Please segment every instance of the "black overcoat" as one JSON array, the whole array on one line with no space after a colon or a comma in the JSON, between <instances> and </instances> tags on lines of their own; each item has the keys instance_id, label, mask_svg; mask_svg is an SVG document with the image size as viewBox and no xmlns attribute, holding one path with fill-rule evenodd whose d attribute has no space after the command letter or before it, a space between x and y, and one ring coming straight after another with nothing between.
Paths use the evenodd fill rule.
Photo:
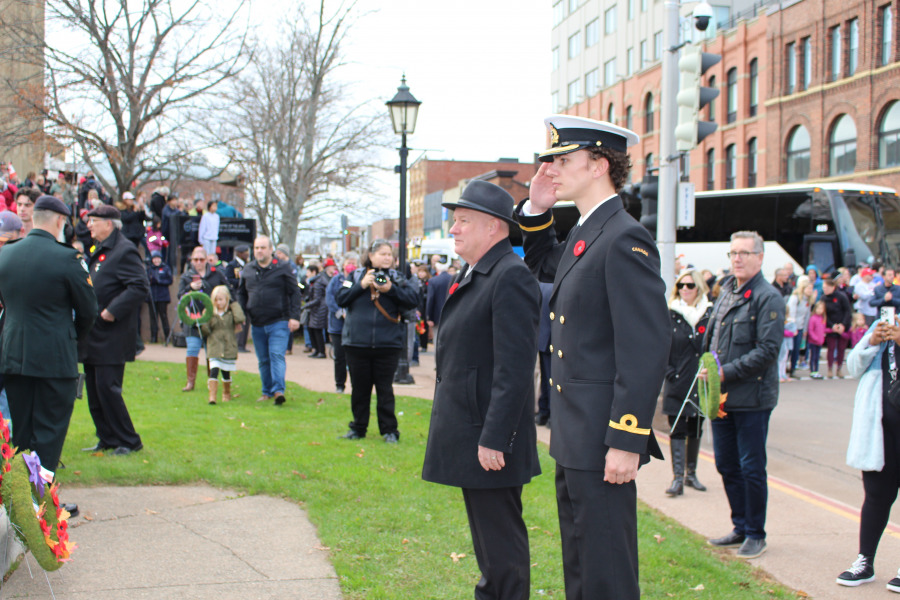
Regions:
<instances>
[{"instance_id":1,"label":"black overcoat","mask_svg":"<svg viewBox=\"0 0 900 600\"><path fill-rule=\"evenodd\" d=\"M519 257L514 254L508 240L503 240L491 248L477 263L467 277L468 266L460 272L450 287L450 294L443 307L436 343L436 385L422 478L436 483L474 489L499 488L523 485L540 473L534 420L534 366L536 357L540 293L537 282ZM504 453L506 466L498 471L485 471L477 460L478 445Z\"/></svg>"},{"instance_id":2,"label":"black overcoat","mask_svg":"<svg viewBox=\"0 0 900 600\"><path fill-rule=\"evenodd\" d=\"M691 325L680 311L670 308L672 336L665 382L662 412L667 415L677 416L688 393L695 404L699 404L698 386L692 384L699 368L699 360L702 353L703 340L712 308L711 304L695 325ZM695 417L699 412L690 404L686 404L681 414L685 417Z\"/></svg>"},{"instance_id":3,"label":"black overcoat","mask_svg":"<svg viewBox=\"0 0 900 600\"><path fill-rule=\"evenodd\" d=\"M613 196L597 207L580 227L571 231L566 242L557 242L551 211L535 216L525 216L520 205L516 211L524 236L525 261L539 280L554 282L550 300L551 336L551 405L553 414L550 454L565 468L603 472L608 447L662 458L651 425L666 368L671 333L658 252L647 230L625 211L621 197Z\"/></svg>"},{"instance_id":4,"label":"black overcoat","mask_svg":"<svg viewBox=\"0 0 900 600\"><path fill-rule=\"evenodd\" d=\"M89 255L88 264L98 302L98 315L93 328L87 336L79 340L78 349L79 362L92 365L120 365L134 360L138 333L138 315L143 302L149 299L149 282L139 251L117 228L104 241L95 245ZM116 318L111 322L105 321L100 315L105 308Z\"/></svg>"}]
</instances>

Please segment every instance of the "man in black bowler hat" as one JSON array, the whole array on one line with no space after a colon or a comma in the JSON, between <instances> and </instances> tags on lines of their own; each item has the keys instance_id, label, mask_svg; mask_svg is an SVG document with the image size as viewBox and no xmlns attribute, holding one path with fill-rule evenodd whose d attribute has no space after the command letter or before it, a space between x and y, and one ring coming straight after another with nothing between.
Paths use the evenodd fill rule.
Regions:
<instances>
[{"instance_id":1,"label":"man in black bowler hat","mask_svg":"<svg viewBox=\"0 0 900 600\"><path fill-rule=\"evenodd\" d=\"M475 588L475 599L527 600L530 593L530 562L527 530L522 516L521 487L540 473L533 416L533 371L537 347L538 320L541 300L538 284L520 258L514 253L508 238L514 200L505 190L493 184L478 180L468 183L457 203L443 203L444 207L454 209L454 224L450 231L455 241L455 251L467 262L450 287L436 340L436 385L422 478L428 481L462 488L477 561L483 576Z\"/></svg>"},{"instance_id":2,"label":"man in black bowler hat","mask_svg":"<svg viewBox=\"0 0 900 600\"><path fill-rule=\"evenodd\" d=\"M550 298L551 402L553 409L550 452L557 462L556 482L567 600L639 599L635 478L640 465L652 456L663 459L650 426L666 367L671 336L658 250L647 230L627 214L617 192L624 184L631 166L626 148L639 142L637 134L613 124L556 114L545 120L553 146L539 156L543 164L531 182L531 199L522 202L515 212L523 233L526 263L541 281L554 282ZM560 199L574 202L581 216L565 242L558 243L551 209Z\"/></svg>"},{"instance_id":3,"label":"man in black bowler hat","mask_svg":"<svg viewBox=\"0 0 900 600\"><path fill-rule=\"evenodd\" d=\"M84 338L93 326L98 310L90 276L82 255L72 247L58 242L70 212L67 206L57 198L45 195L34 203L32 231L24 238L8 242L0 255L0 290L4 311L0 365L8 395L12 424L12 443L20 449L36 451L43 466L53 472L57 468L74 405L78 378L77 340Z\"/></svg>"},{"instance_id":4,"label":"man in black bowler hat","mask_svg":"<svg viewBox=\"0 0 900 600\"><path fill-rule=\"evenodd\" d=\"M149 292L149 282L138 249L121 234L120 213L114 206L102 205L88 213L88 224L94 243L89 255L89 265L100 312L94 327L86 339L79 340L78 355L84 366L89 409L95 425L98 443L85 451L114 450L115 455L126 455L143 448L141 440L134 427L122 395L125 364L134 360L138 313Z\"/></svg>"}]
</instances>

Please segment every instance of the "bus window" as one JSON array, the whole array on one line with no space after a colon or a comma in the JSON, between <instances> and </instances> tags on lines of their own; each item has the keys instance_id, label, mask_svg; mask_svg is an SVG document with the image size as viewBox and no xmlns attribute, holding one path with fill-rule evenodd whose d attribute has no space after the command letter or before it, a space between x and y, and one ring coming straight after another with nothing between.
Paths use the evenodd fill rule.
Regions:
<instances>
[{"instance_id":1,"label":"bus window","mask_svg":"<svg viewBox=\"0 0 900 600\"><path fill-rule=\"evenodd\" d=\"M871 262L872 258L881 255L879 228L876 218L874 197L846 194L842 195L835 193L832 199L835 216L835 222L840 224L838 231L842 252L846 253L852 250L858 261Z\"/></svg>"},{"instance_id":2,"label":"bus window","mask_svg":"<svg viewBox=\"0 0 900 600\"><path fill-rule=\"evenodd\" d=\"M835 267L834 242L831 240L820 239L822 240L808 240L807 253L808 251L808 264L815 265L820 273L825 273L832 272Z\"/></svg>"}]
</instances>

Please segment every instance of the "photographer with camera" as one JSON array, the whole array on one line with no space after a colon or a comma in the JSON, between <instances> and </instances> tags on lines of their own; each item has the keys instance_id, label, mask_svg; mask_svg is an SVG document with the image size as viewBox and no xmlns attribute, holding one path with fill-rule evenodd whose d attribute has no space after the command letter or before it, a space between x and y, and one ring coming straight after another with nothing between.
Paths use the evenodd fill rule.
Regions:
<instances>
[{"instance_id":1,"label":"photographer with camera","mask_svg":"<svg viewBox=\"0 0 900 600\"><path fill-rule=\"evenodd\" d=\"M416 306L418 301L417 292L400 274L393 270L394 256L390 242L378 239L370 247L362 269L358 269L344 282L336 294L337 305L347 309L342 338L352 385L351 407L354 419L349 424L350 429L343 437L351 440L365 438L369 422L371 392L374 384L377 395L377 416L380 433L387 443L396 443L399 438L392 385L403 344L403 326L400 313Z\"/></svg>"}]
</instances>

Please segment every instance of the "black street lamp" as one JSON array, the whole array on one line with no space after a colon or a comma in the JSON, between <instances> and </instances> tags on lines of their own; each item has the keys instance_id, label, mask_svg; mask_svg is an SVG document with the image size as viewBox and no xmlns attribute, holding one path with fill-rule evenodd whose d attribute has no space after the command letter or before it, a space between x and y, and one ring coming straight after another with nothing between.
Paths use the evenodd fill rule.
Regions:
<instances>
[{"instance_id":1,"label":"black street lamp","mask_svg":"<svg viewBox=\"0 0 900 600\"><path fill-rule=\"evenodd\" d=\"M395 96L386 103L389 109L393 128L396 134L401 134L400 165L394 169L400 176L399 237L398 243L399 259L399 270L402 276L406 277L406 190L407 160L408 152L406 136L414 132L420 102L409 91L404 74ZM408 349L408 341L409 329L408 325L404 325L404 346L401 352L397 371L393 382L404 384L412 384L416 382L409 372Z\"/></svg>"}]
</instances>

